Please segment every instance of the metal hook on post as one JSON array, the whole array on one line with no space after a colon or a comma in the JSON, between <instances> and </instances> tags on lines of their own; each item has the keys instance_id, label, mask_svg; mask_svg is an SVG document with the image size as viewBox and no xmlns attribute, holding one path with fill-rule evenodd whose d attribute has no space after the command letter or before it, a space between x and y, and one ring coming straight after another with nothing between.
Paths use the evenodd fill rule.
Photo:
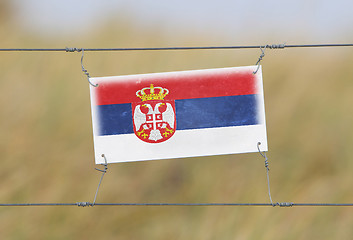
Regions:
<instances>
[{"instance_id":1,"label":"metal hook on post","mask_svg":"<svg viewBox=\"0 0 353 240\"><path fill-rule=\"evenodd\" d=\"M83 72L87 77L87 79L90 85L94 86L92 87L96 87L99 85L97 84L93 84L90 80L90 76L87 70L84 68L83 63L84 54L84 50L83 48L79 50L83 51L82 52L81 61L81 68Z\"/></svg>"},{"instance_id":2,"label":"metal hook on post","mask_svg":"<svg viewBox=\"0 0 353 240\"><path fill-rule=\"evenodd\" d=\"M105 163L102 165L104 165L104 169L102 170L103 169L94 168L98 171L102 172L102 175L96 191L96 192L93 202L91 206L94 206L95 204L99 189L104 176L107 171L108 167L107 168L108 164L106 158L104 154L100 155L104 158Z\"/></svg>"},{"instance_id":3,"label":"metal hook on post","mask_svg":"<svg viewBox=\"0 0 353 240\"><path fill-rule=\"evenodd\" d=\"M255 65L257 65L257 69L252 73L255 74L258 72L258 71L260 67L260 63L265 55L265 51L268 45L265 45L263 49L260 45L261 54L258 60Z\"/></svg>"}]
</instances>

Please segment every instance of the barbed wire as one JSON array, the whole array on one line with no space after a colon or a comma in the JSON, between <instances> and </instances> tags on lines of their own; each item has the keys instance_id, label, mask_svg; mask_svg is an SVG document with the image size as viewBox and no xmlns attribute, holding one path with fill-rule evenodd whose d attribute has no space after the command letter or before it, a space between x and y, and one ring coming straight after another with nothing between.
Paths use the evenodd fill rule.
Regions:
<instances>
[{"instance_id":1,"label":"barbed wire","mask_svg":"<svg viewBox=\"0 0 353 240\"><path fill-rule=\"evenodd\" d=\"M260 45L226 46L206 46L184 47L146 47L124 48L75 48L77 47L72 48L68 47L64 48L0 48L0 51L7 52L15 51L22 52L34 52L38 51L43 52L65 52L98 51L162 51L167 50L165 51L178 50L220 50L225 49L223 50L230 49L257 49L261 48L272 49L298 48L307 48L330 47L353 47L353 43L344 43L340 44L334 43L327 44L280 44Z\"/></svg>"},{"instance_id":2,"label":"barbed wire","mask_svg":"<svg viewBox=\"0 0 353 240\"><path fill-rule=\"evenodd\" d=\"M102 203L80 202L74 203L4 203L0 204L0 207L38 207L61 206L74 206L83 207L106 206L146 206L157 207L166 206L187 207L197 206L204 207L214 206L233 207L353 207L353 203L298 203L288 202L266 203Z\"/></svg>"}]
</instances>

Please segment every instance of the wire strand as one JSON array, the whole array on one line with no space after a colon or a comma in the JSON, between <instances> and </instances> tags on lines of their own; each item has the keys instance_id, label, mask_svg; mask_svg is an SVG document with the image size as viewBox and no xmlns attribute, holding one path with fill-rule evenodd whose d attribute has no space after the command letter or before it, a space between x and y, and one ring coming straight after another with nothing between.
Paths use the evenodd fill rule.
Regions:
<instances>
[{"instance_id":1,"label":"wire strand","mask_svg":"<svg viewBox=\"0 0 353 240\"><path fill-rule=\"evenodd\" d=\"M353 207L353 203L300 203L284 202L280 203L278 202L273 204L271 203L101 203L79 202L74 203L4 203L0 204L0 207L32 207L65 206L91 207L96 206L149 206L153 207L164 206L190 207L195 206L205 207L216 206L247 207L254 207L258 206L263 207Z\"/></svg>"},{"instance_id":2,"label":"wire strand","mask_svg":"<svg viewBox=\"0 0 353 240\"><path fill-rule=\"evenodd\" d=\"M105 154L100 155L104 158L105 163L103 164L104 168L103 170L96 168L94 168L98 171L102 172L102 174L97 188L96 191L92 205L93 206L94 206L97 198L98 192L102 182L104 176L107 171L108 167L107 159L106 158Z\"/></svg>"},{"instance_id":3,"label":"wire strand","mask_svg":"<svg viewBox=\"0 0 353 240\"><path fill-rule=\"evenodd\" d=\"M353 43L345 43L341 44L333 43L327 44L295 44L291 45L283 44L259 45L237 46L206 46L184 47L147 47L125 48L67 48L69 47L63 48L0 48L0 51L7 52L17 51L18 52L34 52L38 51L43 52L72 52L91 51L161 51L165 50L169 51L174 50L220 50L225 49L223 50L230 49L253 49L264 48L273 49L296 48L307 48L330 47L353 47Z\"/></svg>"}]
</instances>

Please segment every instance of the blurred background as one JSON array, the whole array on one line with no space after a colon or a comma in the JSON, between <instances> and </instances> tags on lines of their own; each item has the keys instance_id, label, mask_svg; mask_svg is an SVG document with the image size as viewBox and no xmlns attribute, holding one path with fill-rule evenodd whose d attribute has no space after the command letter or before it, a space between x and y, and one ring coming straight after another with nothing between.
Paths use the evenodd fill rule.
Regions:
<instances>
[{"instance_id":1,"label":"blurred background","mask_svg":"<svg viewBox=\"0 0 353 240\"><path fill-rule=\"evenodd\" d=\"M157 1L34 0L0 0L0 48L60 48L71 47L86 48L254 45L286 43L294 44L352 43L353 2L346 0L281 1L277 0L263 1L185 1ZM0 150L1 154L0 177L0 203L92 202L101 173L94 170L93 147L88 83L81 70L80 53L50 52L0 52L1 85L0 92ZM353 137L353 67L353 47L330 48L268 50L262 62L268 137L272 197L275 202L318 203L353 203L352 153ZM351 239L353 232L353 210L348 207L295 207L291 208L253 207L85 207L0 207L0 239ZM97 202L203 202L269 202L264 161L258 153L209 157L111 164L101 186ZM254 65L261 53L260 49L248 50L220 50L141 52L85 52L84 65L92 77Z\"/></svg>"}]
</instances>

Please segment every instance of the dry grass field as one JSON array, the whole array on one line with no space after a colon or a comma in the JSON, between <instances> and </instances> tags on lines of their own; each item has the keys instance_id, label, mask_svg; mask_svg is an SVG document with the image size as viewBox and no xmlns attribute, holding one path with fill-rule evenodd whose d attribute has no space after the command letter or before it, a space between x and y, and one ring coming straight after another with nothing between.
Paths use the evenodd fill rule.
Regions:
<instances>
[{"instance_id":1,"label":"dry grass field","mask_svg":"<svg viewBox=\"0 0 353 240\"><path fill-rule=\"evenodd\" d=\"M94 170L93 147L89 95L89 86L81 70L79 53L52 52L0 52L0 150L1 154L0 177L0 203L67 202L92 201L101 174ZM268 138L272 197L275 202L308 202L353 203L353 165L352 156L353 134L353 48L323 48L319 49L300 49L268 50L263 61L263 72ZM0 239L272 239L350 239L353 234L353 210L349 207L295 207L291 208L267 207L83 207L0 207ZM266 175L263 158L257 153L249 154L114 164L110 165L101 187L97 202L261 202L268 202ZM254 65L261 50L214 50L208 51L125 52L85 53L84 65L92 76L105 76ZM1 38L1 47L139 47L171 46L160 32L143 32L125 27L113 29L108 26L74 40L43 38L18 30L3 22L0 26ZM190 35L180 37L178 45L219 45L211 37Z\"/></svg>"}]
</instances>

